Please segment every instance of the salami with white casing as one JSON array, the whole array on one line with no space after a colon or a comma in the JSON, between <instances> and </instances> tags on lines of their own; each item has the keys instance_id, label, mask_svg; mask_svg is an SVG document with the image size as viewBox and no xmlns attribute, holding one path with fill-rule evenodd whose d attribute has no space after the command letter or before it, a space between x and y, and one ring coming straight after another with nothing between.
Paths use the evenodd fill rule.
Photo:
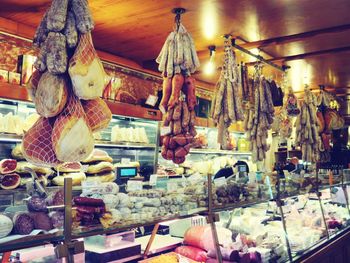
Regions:
<instances>
[{"instance_id":1,"label":"salami with white casing","mask_svg":"<svg viewBox=\"0 0 350 263\"><path fill-rule=\"evenodd\" d=\"M192 146L192 141L196 133L195 126L195 113L194 109L197 102L195 88L195 80L190 76L199 66L199 62L194 45L193 40L183 25L180 23L176 25L175 30L169 34L156 61L159 65L158 69L162 72L163 78L163 96L159 108L163 114L163 127L168 127L169 133L164 137L161 155L165 160L171 160L177 164L183 163L187 154Z\"/></svg>"},{"instance_id":2,"label":"salami with white casing","mask_svg":"<svg viewBox=\"0 0 350 263\"><path fill-rule=\"evenodd\" d=\"M316 101L314 96L308 88L306 88L303 103L301 107L301 111L297 118L295 126L296 126L296 136L295 143L297 146L301 146L302 153L302 157L303 161L308 162L314 162L318 161L319 155L320 136L318 134L318 125L316 113Z\"/></svg>"},{"instance_id":3,"label":"salami with white casing","mask_svg":"<svg viewBox=\"0 0 350 263\"><path fill-rule=\"evenodd\" d=\"M220 143L222 148L225 149L228 147L228 136L229 138L228 128L231 124L244 119L241 102L242 100L242 88L240 80L239 82L240 76L237 67L235 55L231 48L231 45L229 39L225 39L224 46L224 63L222 67L222 71L218 82L216 86L217 88L213 103L212 117L219 130L218 133L218 143Z\"/></svg>"}]
</instances>

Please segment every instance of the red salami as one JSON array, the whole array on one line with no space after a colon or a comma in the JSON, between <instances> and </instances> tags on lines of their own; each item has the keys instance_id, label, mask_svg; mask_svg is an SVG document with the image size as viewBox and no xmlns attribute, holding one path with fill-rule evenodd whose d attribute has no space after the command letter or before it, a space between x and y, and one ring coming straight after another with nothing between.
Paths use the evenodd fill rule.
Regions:
<instances>
[{"instance_id":1,"label":"red salami","mask_svg":"<svg viewBox=\"0 0 350 263\"><path fill-rule=\"evenodd\" d=\"M17 166L17 161L12 159L5 159L1 161L0 162L0 173L2 174L6 174L11 173L15 171Z\"/></svg>"}]
</instances>

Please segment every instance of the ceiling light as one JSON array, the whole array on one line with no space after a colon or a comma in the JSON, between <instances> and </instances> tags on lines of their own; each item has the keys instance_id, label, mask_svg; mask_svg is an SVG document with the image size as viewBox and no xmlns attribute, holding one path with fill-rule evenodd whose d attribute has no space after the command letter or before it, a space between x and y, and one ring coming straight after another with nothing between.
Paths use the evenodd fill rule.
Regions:
<instances>
[{"instance_id":1,"label":"ceiling light","mask_svg":"<svg viewBox=\"0 0 350 263\"><path fill-rule=\"evenodd\" d=\"M215 4L211 1L207 1L203 3L202 13L201 11L202 17L201 16L202 24L202 30L203 34L206 39L214 39L216 35L217 31L217 24L218 20L217 15L217 9Z\"/></svg>"},{"instance_id":2,"label":"ceiling light","mask_svg":"<svg viewBox=\"0 0 350 263\"><path fill-rule=\"evenodd\" d=\"M215 57L216 47L214 46L209 46L208 48L210 53L210 57L208 62L205 64L204 69L204 73L207 75L211 75L215 72L216 68L215 63Z\"/></svg>"}]
</instances>

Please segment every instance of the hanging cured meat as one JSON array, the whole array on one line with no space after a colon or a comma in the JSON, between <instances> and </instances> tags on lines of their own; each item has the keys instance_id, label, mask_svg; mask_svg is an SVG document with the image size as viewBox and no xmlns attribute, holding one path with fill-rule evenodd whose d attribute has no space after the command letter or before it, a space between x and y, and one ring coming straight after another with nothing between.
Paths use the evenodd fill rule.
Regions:
<instances>
[{"instance_id":1,"label":"hanging cured meat","mask_svg":"<svg viewBox=\"0 0 350 263\"><path fill-rule=\"evenodd\" d=\"M218 142L221 146L222 149L228 149L228 146L230 139L228 128L231 124L244 119L242 104L243 95L242 82L240 71L236 62L235 54L232 50L229 38L225 38L224 45L225 54L224 55L224 62L219 80L216 86L217 88L212 108L212 117L218 129Z\"/></svg>"},{"instance_id":2,"label":"hanging cured meat","mask_svg":"<svg viewBox=\"0 0 350 263\"><path fill-rule=\"evenodd\" d=\"M85 111L88 122L93 132L95 132L103 129L107 127L108 127L110 120L111 122L112 114L108 106L102 99L98 98L99 99L89 100L82 100L82 104L84 111Z\"/></svg>"},{"instance_id":3,"label":"hanging cured meat","mask_svg":"<svg viewBox=\"0 0 350 263\"><path fill-rule=\"evenodd\" d=\"M35 92L35 96L34 101L36 109L39 115L43 117L53 117L59 114L63 109L66 103L68 95L68 87L66 77L63 75L54 75L46 71L41 77Z\"/></svg>"},{"instance_id":4,"label":"hanging cured meat","mask_svg":"<svg viewBox=\"0 0 350 263\"><path fill-rule=\"evenodd\" d=\"M88 157L94 148L94 141L92 132L82 106L76 96L71 95L66 107L56 120L52 132L52 144L58 159L63 162L70 162L81 161Z\"/></svg>"},{"instance_id":5,"label":"hanging cured meat","mask_svg":"<svg viewBox=\"0 0 350 263\"><path fill-rule=\"evenodd\" d=\"M55 166L60 163L53 149L52 143L51 139L54 119L51 119L40 117L37 121L25 134L23 138L23 154L26 160L34 164L40 165Z\"/></svg>"},{"instance_id":6,"label":"hanging cured meat","mask_svg":"<svg viewBox=\"0 0 350 263\"><path fill-rule=\"evenodd\" d=\"M93 46L90 32L95 26L86 0L53 0L51 6L45 14L35 34L33 42L40 50L35 66L37 70L33 75L28 86L28 90L35 104L37 112L42 116L24 136L23 141L23 154L28 161L39 165L56 166L63 162L77 162L86 159L91 153L94 147L93 132L107 127L111 119L111 113L105 102L100 99L105 86L104 79L105 72L102 64Z\"/></svg>"},{"instance_id":7,"label":"hanging cured meat","mask_svg":"<svg viewBox=\"0 0 350 263\"><path fill-rule=\"evenodd\" d=\"M93 46L91 36L89 32L80 36L78 45L76 49L74 54L69 63L69 74L72 80L74 93L81 99L94 99L102 96L103 91L105 86L105 74L104 69L100 60Z\"/></svg>"},{"instance_id":8,"label":"hanging cured meat","mask_svg":"<svg viewBox=\"0 0 350 263\"><path fill-rule=\"evenodd\" d=\"M316 98L307 87L305 90L304 100L302 104L300 114L296 121L296 136L295 145L300 146L302 151L302 160L305 162L317 162L319 158L319 151L320 139L318 133L318 125L316 111Z\"/></svg>"},{"instance_id":9,"label":"hanging cured meat","mask_svg":"<svg viewBox=\"0 0 350 263\"><path fill-rule=\"evenodd\" d=\"M189 75L195 72L199 66L199 62L192 37L178 19L174 31L170 33L156 61L159 63L159 69L163 74L163 96L159 108L163 114L163 136L162 156L166 159L178 164L183 163L187 154L192 146L194 136L196 135L195 124L195 113L194 109L196 105L195 84L195 79Z\"/></svg>"},{"instance_id":10,"label":"hanging cured meat","mask_svg":"<svg viewBox=\"0 0 350 263\"><path fill-rule=\"evenodd\" d=\"M269 145L267 144L268 132L274 120L274 107L271 92L269 85L264 76L260 76L260 70L261 69L257 68L254 79L253 83L254 97L249 103L250 104L249 108L246 112L244 123L244 127L247 133L247 138L250 142L250 151L252 151L252 158L253 162L258 161L262 161L266 158L266 153L269 149Z\"/></svg>"}]
</instances>

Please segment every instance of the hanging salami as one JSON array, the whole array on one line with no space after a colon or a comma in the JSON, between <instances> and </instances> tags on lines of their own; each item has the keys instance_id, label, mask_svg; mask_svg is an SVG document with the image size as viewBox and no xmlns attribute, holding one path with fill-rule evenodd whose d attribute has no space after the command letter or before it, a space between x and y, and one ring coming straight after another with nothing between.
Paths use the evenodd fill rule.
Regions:
<instances>
[{"instance_id":1,"label":"hanging salami","mask_svg":"<svg viewBox=\"0 0 350 263\"><path fill-rule=\"evenodd\" d=\"M216 126L218 127L218 142L221 146L221 148L226 150L230 139L228 129L230 125L238 121L242 121L244 119L242 103L243 96L248 90L244 92L243 90L242 81L240 70L236 62L236 58L234 53L232 50L229 38L225 38L224 45L224 62L219 80L217 83L217 88L212 108L212 117Z\"/></svg>"},{"instance_id":2,"label":"hanging salami","mask_svg":"<svg viewBox=\"0 0 350 263\"><path fill-rule=\"evenodd\" d=\"M159 69L163 75L163 96L159 108L163 114L163 127L164 133L163 144L161 154L164 159L171 160L175 163L179 164L185 162L185 157L189 152L190 148L192 147L193 139L196 134L195 126L195 107L197 102L195 92L195 79L189 75L194 73L199 66L199 62L192 37L181 23L178 16L175 30L169 34L157 59L156 60L159 65Z\"/></svg>"}]
</instances>

